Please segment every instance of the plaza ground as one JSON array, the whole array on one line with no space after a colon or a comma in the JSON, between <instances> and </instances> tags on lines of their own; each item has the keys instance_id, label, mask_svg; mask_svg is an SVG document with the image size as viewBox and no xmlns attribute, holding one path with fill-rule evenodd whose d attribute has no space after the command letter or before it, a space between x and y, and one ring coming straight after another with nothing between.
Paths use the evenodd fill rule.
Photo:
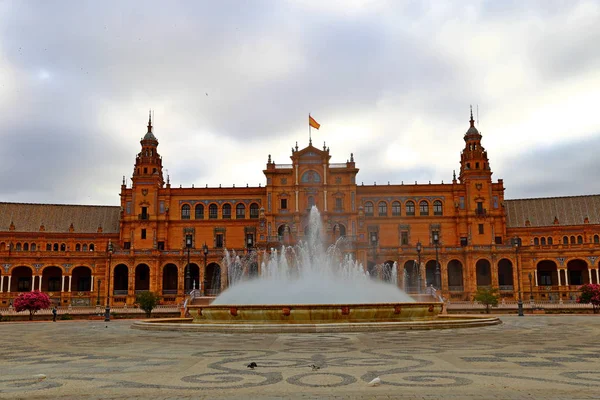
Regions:
<instances>
[{"instance_id":1,"label":"plaza ground","mask_svg":"<svg viewBox=\"0 0 600 400\"><path fill-rule=\"evenodd\" d=\"M0 399L45 399L62 398L95 399L139 398L172 399L188 398L213 399L355 398L452 399L596 399L600 396L600 378L597 373L600 355L600 317L596 315L502 317L503 324L482 328L423 331L322 334L231 334L139 331L130 328L132 320L98 321L77 321L0 323L0 332L6 344L0 353ZM382 384L371 388L367 382L379 376ZM253 361L259 366L252 370L246 366Z\"/></svg>"}]
</instances>

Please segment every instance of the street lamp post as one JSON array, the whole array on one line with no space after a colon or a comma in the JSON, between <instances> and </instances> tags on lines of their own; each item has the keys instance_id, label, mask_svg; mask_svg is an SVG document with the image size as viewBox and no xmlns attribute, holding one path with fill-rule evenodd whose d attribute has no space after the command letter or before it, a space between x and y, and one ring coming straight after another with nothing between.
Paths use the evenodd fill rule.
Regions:
<instances>
[{"instance_id":1,"label":"street lamp post","mask_svg":"<svg viewBox=\"0 0 600 400\"><path fill-rule=\"evenodd\" d=\"M100 279L98 279L97 282L98 291L97 296L97 306L100 306L100 298L101 286L102 280Z\"/></svg>"},{"instance_id":2,"label":"street lamp post","mask_svg":"<svg viewBox=\"0 0 600 400\"><path fill-rule=\"evenodd\" d=\"M371 232L370 240L371 244L373 261L373 264L377 265L377 247L378 237L376 232Z\"/></svg>"},{"instance_id":3,"label":"street lamp post","mask_svg":"<svg viewBox=\"0 0 600 400\"><path fill-rule=\"evenodd\" d=\"M416 277L417 278L418 290L419 294L421 291L421 273L420 269L421 263L421 255L422 245L420 241L418 241L416 247L418 257L418 261Z\"/></svg>"},{"instance_id":4,"label":"street lamp post","mask_svg":"<svg viewBox=\"0 0 600 400\"><path fill-rule=\"evenodd\" d=\"M204 274L206 275L207 260L207 256L209 251L208 247L205 242L203 246L204 264ZM204 287L205 287L205 285L201 285Z\"/></svg>"},{"instance_id":5,"label":"street lamp post","mask_svg":"<svg viewBox=\"0 0 600 400\"><path fill-rule=\"evenodd\" d=\"M186 239L187 257L187 263L185 271L185 283L184 285L186 296L191 286L190 265L190 252L192 245L192 236L190 235L186 235Z\"/></svg>"},{"instance_id":6,"label":"street lamp post","mask_svg":"<svg viewBox=\"0 0 600 400\"><path fill-rule=\"evenodd\" d=\"M532 304L534 299L533 292L532 274L532 273L530 271L528 275L530 287L530 301Z\"/></svg>"},{"instance_id":7,"label":"street lamp post","mask_svg":"<svg viewBox=\"0 0 600 400\"><path fill-rule=\"evenodd\" d=\"M515 255L517 271L518 291L518 316L524 316L523 309L523 305L521 289L521 275L519 265L518 253L520 245L520 240L518 237L514 237L513 240L513 245L515 249Z\"/></svg>"},{"instance_id":8,"label":"street lamp post","mask_svg":"<svg viewBox=\"0 0 600 400\"><path fill-rule=\"evenodd\" d=\"M109 238L108 248L107 246L107 248L109 260L108 264L107 291L105 311L105 322L109 322L110 320L110 285L111 277L110 279L111 269L111 263L112 259L113 247L112 243Z\"/></svg>"},{"instance_id":9,"label":"street lamp post","mask_svg":"<svg viewBox=\"0 0 600 400\"><path fill-rule=\"evenodd\" d=\"M439 238L439 234L436 230L434 233L433 231L433 240L435 248L436 258L435 280L435 285L437 290L441 289L441 274L438 255Z\"/></svg>"}]
</instances>

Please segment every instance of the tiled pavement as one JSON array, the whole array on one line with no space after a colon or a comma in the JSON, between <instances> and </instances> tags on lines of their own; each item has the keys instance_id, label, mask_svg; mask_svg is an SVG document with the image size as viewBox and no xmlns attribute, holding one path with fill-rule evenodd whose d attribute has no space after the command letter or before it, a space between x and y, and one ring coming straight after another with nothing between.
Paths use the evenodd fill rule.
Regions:
<instances>
[{"instance_id":1,"label":"tiled pavement","mask_svg":"<svg viewBox=\"0 0 600 400\"><path fill-rule=\"evenodd\" d=\"M2 342L0 353L0 398L48 399L54 398L103 399L181 398L234 399L334 398L415 399L596 399L600 397L600 316L502 316L503 324L482 328L427 331L315 334L219 334L143 331L130 329L131 321L119 320L108 323L96 321L62 321L55 323L0 323ZM379 375L381 386L369 387L367 383ZM246 367L252 360L259 365L253 370ZM36 378L37 373L47 375L42 381ZM317 365L320 369L314 371L309 365Z\"/></svg>"}]
</instances>

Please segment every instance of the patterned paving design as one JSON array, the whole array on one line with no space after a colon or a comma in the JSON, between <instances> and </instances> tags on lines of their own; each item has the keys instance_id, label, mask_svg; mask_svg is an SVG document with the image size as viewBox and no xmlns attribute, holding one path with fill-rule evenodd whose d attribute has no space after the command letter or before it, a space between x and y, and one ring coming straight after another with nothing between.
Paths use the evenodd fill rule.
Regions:
<instances>
[{"instance_id":1,"label":"patterned paving design","mask_svg":"<svg viewBox=\"0 0 600 400\"><path fill-rule=\"evenodd\" d=\"M600 357L600 316L549 316L503 317L503 324L484 328L419 331L324 334L219 334L141 331L130 329L130 321L113 321L108 324L96 321L63 321L56 323L1 323L0 329L5 345L0 353L0 398L48 399L61 397L90 399L111 398L263 398L267 399L292 398L411 398L490 399L506 398L595 399L600 389L600 379L596 373ZM367 383L378 376L381 380L381 386L369 387ZM254 370L246 366L253 361L258 365ZM46 375L45 380L36 378L37 373Z\"/></svg>"}]
</instances>

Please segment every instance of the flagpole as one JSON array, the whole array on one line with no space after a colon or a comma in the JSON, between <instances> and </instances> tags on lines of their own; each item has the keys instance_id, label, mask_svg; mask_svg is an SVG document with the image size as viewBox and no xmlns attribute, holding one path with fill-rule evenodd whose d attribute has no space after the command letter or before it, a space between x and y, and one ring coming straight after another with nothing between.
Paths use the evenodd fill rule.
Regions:
<instances>
[{"instance_id":1,"label":"flagpole","mask_svg":"<svg viewBox=\"0 0 600 400\"><path fill-rule=\"evenodd\" d=\"M311 132L310 116L310 112L309 114L309 145L312 145Z\"/></svg>"}]
</instances>

